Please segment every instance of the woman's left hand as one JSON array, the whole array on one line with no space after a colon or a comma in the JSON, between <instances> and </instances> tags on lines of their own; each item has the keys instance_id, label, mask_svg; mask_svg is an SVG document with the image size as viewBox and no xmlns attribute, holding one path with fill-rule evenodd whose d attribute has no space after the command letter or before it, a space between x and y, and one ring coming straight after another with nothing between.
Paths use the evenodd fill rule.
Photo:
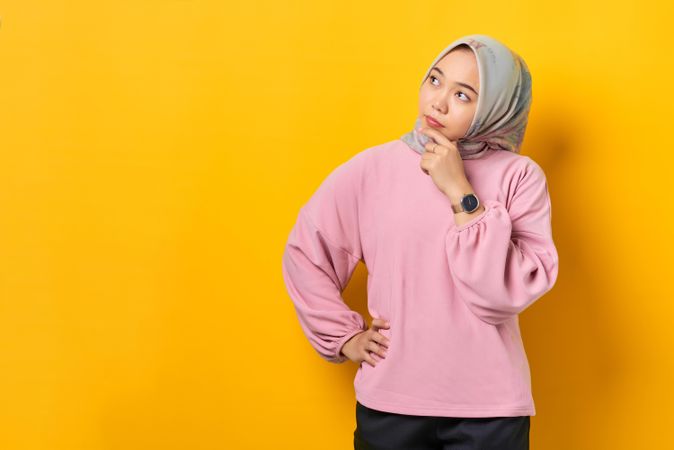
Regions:
<instances>
[{"instance_id":1,"label":"woman's left hand","mask_svg":"<svg viewBox=\"0 0 674 450\"><path fill-rule=\"evenodd\" d=\"M422 154L420 166L425 173L430 176L438 188L444 193L448 195L454 191L460 191L468 182L464 170L463 161L459 151L455 143L436 130L425 127L420 129L421 133L434 139L437 143L430 141L424 145L426 151Z\"/></svg>"}]
</instances>

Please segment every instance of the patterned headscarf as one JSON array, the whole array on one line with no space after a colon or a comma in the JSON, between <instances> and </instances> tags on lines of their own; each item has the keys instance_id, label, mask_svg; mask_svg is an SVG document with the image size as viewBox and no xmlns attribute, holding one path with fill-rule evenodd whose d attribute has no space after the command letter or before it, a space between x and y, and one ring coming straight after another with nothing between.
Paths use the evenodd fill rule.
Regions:
<instances>
[{"instance_id":1,"label":"patterned headscarf","mask_svg":"<svg viewBox=\"0 0 674 450\"><path fill-rule=\"evenodd\" d=\"M525 62L520 56L495 39L481 34L471 34L458 39L447 46L433 61L422 80L422 86L435 64L451 50L461 44L467 44L476 55L480 84L477 106L471 125L465 135L457 141L457 147L463 159L473 159L481 157L487 149L512 151L519 154L526 127L532 98L531 91L531 75ZM423 125L421 116L417 116L413 130L403 135L401 139L417 152L421 153L425 151L424 144L433 139L418 132Z\"/></svg>"}]
</instances>

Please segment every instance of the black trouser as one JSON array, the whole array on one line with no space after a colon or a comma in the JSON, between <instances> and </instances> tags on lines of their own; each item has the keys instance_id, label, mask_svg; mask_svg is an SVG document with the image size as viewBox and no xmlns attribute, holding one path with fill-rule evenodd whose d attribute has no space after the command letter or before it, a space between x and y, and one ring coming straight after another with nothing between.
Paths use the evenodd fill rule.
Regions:
<instances>
[{"instance_id":1,"label":"black trouser","mask_svg":"<svg viewBox=\"0 0 674 450\"><path fill-rule=\"evenodd\" d=\"M529 450L530 416L466 418L410 415L385 412L369 408L356 401L356 429L354 433L354 450Z\"/></svg>"}]
</instances>

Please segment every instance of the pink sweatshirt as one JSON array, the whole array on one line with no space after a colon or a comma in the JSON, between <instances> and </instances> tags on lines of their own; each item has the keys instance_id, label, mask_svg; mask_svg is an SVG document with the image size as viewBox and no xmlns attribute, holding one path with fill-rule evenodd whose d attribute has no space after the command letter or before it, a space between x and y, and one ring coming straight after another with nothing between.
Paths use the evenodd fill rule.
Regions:
<instances>
[{"instance_id":1,"label":"pink sweatshirt","mask_svg":"<svg viewBox=\"0 0 674 450\"><path fill-rule=\"evenodd\" d=\"M530 371L519 328L518 315L553 287L558 273L558 257L551 231L551 206L545 173L531 157L494 149L479 159L463 160L465 174L486 210L457 228L449 200L420 168L421 155L398 139L361 151L332 171L302 208L287 241L282 260L283 277L303 331L321 357L337 364L348 360L340 351L346 340L369 327L363 317L345 304L341 295L361 259L367 267L368 311L372 317L390 321L390 328L378 331L390 340L387 356L374 366L362 361L354 379L356 399L367 407L384 411L411 415L462 417L531 416L536 414L531 389Z\"/></svg>"}]
</instances>

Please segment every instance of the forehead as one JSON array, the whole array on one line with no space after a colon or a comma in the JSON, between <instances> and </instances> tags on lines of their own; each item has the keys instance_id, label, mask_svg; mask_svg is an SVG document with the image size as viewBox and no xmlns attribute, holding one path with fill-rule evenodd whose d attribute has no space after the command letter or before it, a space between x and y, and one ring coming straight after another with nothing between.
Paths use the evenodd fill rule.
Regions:
<instances>
[{"instance_id":1,"label":"forehead","mask_svg":"<svg viewBox=\"0 0 674 450\"><path fill-rule=\"evenodd\" d=\"M447 78L453 81L471 82L475 85L479 85L479 72L475 55L471 49L457 48L451 51L442 57L434 66L440 68Z\"/></svg>"}]
</instances>

